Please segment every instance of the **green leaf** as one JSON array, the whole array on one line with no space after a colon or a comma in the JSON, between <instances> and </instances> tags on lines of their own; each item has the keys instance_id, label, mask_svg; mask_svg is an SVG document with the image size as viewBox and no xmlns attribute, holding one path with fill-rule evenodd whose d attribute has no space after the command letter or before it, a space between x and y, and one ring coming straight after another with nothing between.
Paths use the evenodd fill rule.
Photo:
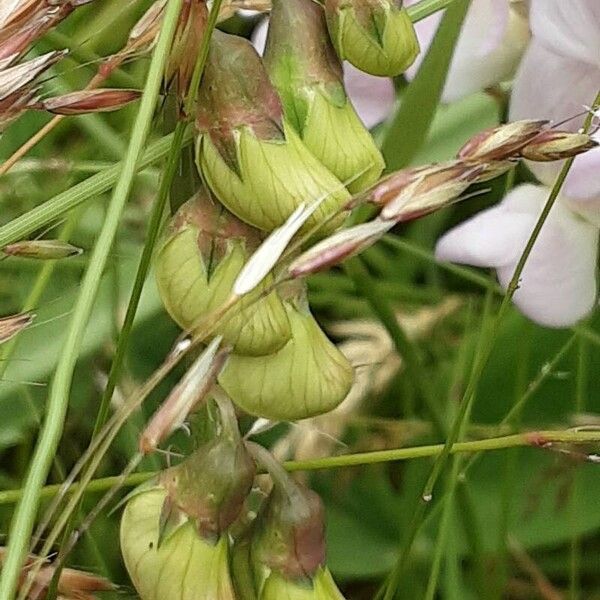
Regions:
<instances>
[{"instance_id":1,"label":"green leaf","mask_svg":"<svg viewBox=\"0 0 600 600\"><path fill-rule=\"evenodd\" d=\"M447 74L462 24L470 4L470 0L456 0L446 10L434 39L415 78L408 87L397 112L385 135L382 145L382 151L389 171L399 169L409 164L423 145L432 122L442 94Z\"/></svg>"}]
</instances>

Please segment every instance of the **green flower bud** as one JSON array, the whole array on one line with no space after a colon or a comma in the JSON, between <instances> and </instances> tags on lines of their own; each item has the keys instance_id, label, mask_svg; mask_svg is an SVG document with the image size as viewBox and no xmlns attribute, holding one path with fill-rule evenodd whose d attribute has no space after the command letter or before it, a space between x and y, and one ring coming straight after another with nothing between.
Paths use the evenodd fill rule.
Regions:
<instances>
[{"instance_id":1,"label":"green flower bud","mask_svg":"<svg viewBox=\"0 0 600 600\"><path fill-rule=\"evenodd\" d=\"M273 483L272 491L262 506L250 532L249 541L242 539L242 557L253 565L255 587L259 600L278 600L282 598L293 600L344 600L325 565L325 518L323 502L315 492L295 482L274 457L265 448L253 443L247 443L248 448L260 465L268 471Z\"/></svg>"},{"instance_id":2,"label":"green flower bud","mask_svg":"<svg viewBox=\"0 0 600 600\"><path fill-rule=\"evenodd\" d=\"M329 570L322 566L317 572L314 578L310 582L300 581L290 581L274 573L267 578L259 600L344 600L344 597L337 587L333 579Z\"/></svg>"},{"instance_id":3,"label":"green flower bud","mask_svg":"<svg viewBox=\"0 0 600 600\"><path fill-rule=\"evenodd\" d=\"M233 354L219 378L219 383L238 406L251 414L274 420L299 420L327 412L334 408L344 399L350 388L353 380L353 369L345 357L325 335L308 310L300 311L288 305L287 310L292 333L290 341L278 352L267 356L256 357Z\"/></svg>"},{"instance_id":4,"label":"green flower bud","mask_svg":"<svg viewBox=\"0 0 600 600\"><path fill-rule=\"evenodd\" d=\"M309 204L320 198L326 198L304 226L305 232L329 220L327 231L340 225L342 217L332 218L351 197L339 180L311 153L294 129L283 116L281 101L269 80L259 56L247 40L217 31L212 36L209 56L199 92L196 123L199 134L196 147L197 164L205 180L222 203L239 218L261 229L269 231L283 224L301 203Z\"/></svg>"},{"instance_id":5,"label":"green flower bud","mask_svg":"<svg viewBox=\"0 0 600 600\"><path fill-rule=\"evenodd\" d=\"M281 98L286 118L299 134L307 147L337 178L346 183L351 193L357 193L376 181L385 166L382 156L370 134L356 113L344 89L342 67L329 38L323 9L312 0L274 0L269 25L269 30L264 58L267 71Z\"/></svg>"},{"instance_id":6,"label":"green flower bud","mask_svg":"<svg viewBox=\"0 0 600 600\"><path fill-rule=\"evenodd\" d=\"M205 538L217 539L239 516L246 498L251 490L256 472L256 465L240 438L236 423L230 423L224 431L205 444L180 464L165 471L159 477L159 483L163 485L167 491L167 498L163 507L162 519L165 524L169 521L178 523L183 515L194 522L200 535Z\"/></svg>"},{"instance_id":7,"label":"green flower bud","mask_svg":"<svg viewBox=\"0 0 600 600\"><path fill-rule=\"evenodd\" d=\"M260 580L262 573L275 572L289 580L310 579L325 560L324 509L321 499L315 492L296 483L288 477L288 481L285 486L275 480L272 490L260 512L254 525L251 555L256 566L255 571Z\"/></svg>"},{"instance_id":8,"label":"green flower bud","mask_svg":"<svg viewBox=\"0 0 600 600\"><path fill-rule=\"evenodd\" d=\"M141 600L164 600L168 598L177 598L183 600L236 600L228 565L228 542L226 536L220 537L214 545L200 537L191 521L184 521L159 543L160 531L159 523L167 493L163 488L146 489L133 496L126 506L121 522L120 535L121 550L128 572Z\"/></svg>"},{"instance_id":9,"label":"green flower bud","mask_svg":"<svg viewBox=\"0 0 600 600\"><path fill-rule=\"evenodd\" d=\"M334 45L340 58L347 60L360 70L379 76L395 76L405 71L414 61L419 52L419 45L413 25L400 0L325 0L325 10L330 34Z\"/></svg>"},{"instance_id":10,"label":"green flower bud","mask_svg":"<svg viewBox=\"0 0 600 600\"><path fill-rule=\"evenodd\" d=\"M166 309L175 321L185 330L191 329L203 315L223 305L230 296L234 282L249 256L261 241L257 232L211 202L203 192L181 206L166 228L156 253L154 265L158 289ZM278 295L274 291L261 298L257 298L271 282L267 279L252 293L240 300L238 307L217 331L224 336L226 342L233 345L236 351L246 355L264 355L277 351L289 340L291 333L286 311Z\"/></svg>"}]
</instances>

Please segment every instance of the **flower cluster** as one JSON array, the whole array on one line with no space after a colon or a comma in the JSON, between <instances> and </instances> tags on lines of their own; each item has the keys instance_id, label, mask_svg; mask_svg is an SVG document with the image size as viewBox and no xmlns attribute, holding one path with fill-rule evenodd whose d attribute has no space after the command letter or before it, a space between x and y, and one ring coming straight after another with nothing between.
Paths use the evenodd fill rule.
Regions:
<instances>
[{"instance_id":1,"label":"flower cluster","mask_svg":"<svg viewBox=\"0 0 600 600\"><path fill-rule=\"evenodd\" d=\"M121 520L121 549L129 574L142 600L160 600L171 597L217 600L251 599L274 600L287 597L327 600L338 600L342 597L325 565L324 510L319 496L292 480L279 463L262 447L241 439L232 407L225 396L216 395L220 417L212 438L177 466L168 469L130 495ZM271 476L272 490L262 502L251 493L258 465L267 470ZM249 510L258 500L260 504L257 512Z\"/></svg>"},{"instance_id":2,"label":"flower cluster","mask_svg":"<svg viewBox=\"0 0 600 600\"><path fill-rule=\"evenodd\" d=\"M355 66L373 72L373 61L390 76L415 58L414 32L405 11L392 2L331 3L324 9L310 0L274 0L264 57L245 39L219 31L214 31L196 105L196 160L202 178L222 206L215 204L204 190L180 207L165 231L155 262L158 285L167 310L182 328L193 331L207 314L218 311L240 288L234 285L250 255L257 249L266 232L283 240L290 219L298 223L300 237L321 237L341 226L353 195L362 192L377 181L385 165L371 135L356 112L344 86L340 55L351 45L346 36L361 35L368 44L354 58ZM303 282L282 285L273 274L264 273L259 285L243 296L213 329L232 347L232 353L218 381L237 406L252 414L269 419L296 420L330 411L343 400L353 382L353 368L322 331L310 313ZM372 31L370 23L376 23L380 31ZM335 44L331 32L339 34Z\"/></svg>"}]
</instances>

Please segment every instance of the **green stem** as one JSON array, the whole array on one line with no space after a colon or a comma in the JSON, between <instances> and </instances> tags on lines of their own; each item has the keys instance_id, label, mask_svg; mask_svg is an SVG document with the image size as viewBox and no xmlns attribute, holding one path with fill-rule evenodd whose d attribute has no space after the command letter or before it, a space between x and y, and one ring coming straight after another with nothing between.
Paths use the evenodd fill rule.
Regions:
<instances>
[{"instance_id":1,"label":"green stem","mask_svg":"<svg viewBox=\"0 0 600 600\"><path fill-rule=\"evenodd\" d=\"M460 461L459 457L454 457L452 466L448 480L443 503L443 509L434 552L434 556L424 599L427 600L434 600L436 595L442 560L446 549L451 523L451 517L454 510L455 502L455 493L460 467Z\"/></svg>"},{"instance_id":2,"label":"green stem","mask_svg":"<svg viewBox=\"0 0 600 600\"><path fill-rule=\"evenodd\" d=\"M186 130L186 125L184 121L179 121L175 129L166 168L163 174L155 203L153 209L147 231L146 240L138 267L126 314L114 357L109 374L107 385L102 397L94 429L93 437L95 437L106 421L112 397L121 372L133 324L150 264L155 245L158 237L163 214L165 210L171 184L177 169ZM196 97L200 79L204 70L208 54L210 39L216 24L222 0L216 0L211 9L193 75L189 93L185 105L185 114L191 114Z\"/></svg>"},{"instance_id":3,"label":"green stem","mask_svg":"<svg viewBox=\"0 0 600 600\"><path fill-rule=\"evenodd\" d=\"M579 341L577 369L577 374L575 390L575 415L580 414L585 410L586 400L588 389L588 384L589 348L587 340L581 339ZM582 548L581 547L581 537L575 532L577 528L573 527L573 532L570 543L569 596L570 600L579 600L581 597L581 578L580 580ZM577 518L577 502L581 484L578 470L574 471L570 502L570 515L574 524Z\"/></svg>"},{"instance_id":4,"label":"green stem","mask_svg":"<svg viewBox=\"0 0 600 600\"><path fill-rule=\"evenodd\" d=\"M359 258L346 260L343 266L345 271L352 280L358 293L365 298L373 311L387 330L398 352L404 361L409 378L419 391L428 408L434 425L438 433L443 435L445 431L445 425L440 405L430 384L430 380L415 346L408 338L406 334L399 324L397 319L385 296L378 294L371 277Z\"/></svg>"},{"instance_id":5,"label":"green stem","mask_svg":"<svg viewBox=\"0 0 600 600\"><path fill-rule=\"evenodd\" d=\"M412 21L417 22L449 6L449 5L456 0L422 0L406 9Z\"/></svg>"},{"instance_id":6,"label":"green stem","mask_svg":"<svg viewBox=\"0 0 600 600\"><path fill-rule=\"evenodd\" d=\"M55 455L62 432L67 409L72 378L82 340L120 220L121 214L127 200L142 151L149 132L159 92L169 48L176 29L182 0L170 0L166 9L165 17L156 47L153 54L140 106L133 128L130 141L107 212L106 218L96 244L75 305L66 339L51 387L46 407L46 418L34 454L24 488L23 495L12 520L6 559L3 565L0 587L0 600L10 600L14 597L39 504L41 490Z\"/></svg>"},{"instance_id":7,"label":"green stem","mask_svg":"<svg viewBox=\"0 0 600 600\"><path fill-rule=\"evenodd\" d=\"M518 447L528 447L533 448L550 447L554 444L584 444L600 443L600 431L584 431L576 429L554 430L532 431L465 442L458 442L451 448L451 454L465 454L486 452ZM324 470L404 461L438 456L444 448L444 444L436 444L383 450L306 460L290 461L283 463L287 471L292 472ZM85 488L88 493L109 489L122 478L118 475L94 480ZM19 501L23 494L23 489L0 491L0 505L12 504ZM134 473L126 479L125 486L135 486L154 477L156 472ZM45 499L54 497L62 488L61 484L54 484L43 487L40 497ZM75 493L81 488L80 484L74 484L68 488L67 494Z\"/></svg>"}]
</instances>

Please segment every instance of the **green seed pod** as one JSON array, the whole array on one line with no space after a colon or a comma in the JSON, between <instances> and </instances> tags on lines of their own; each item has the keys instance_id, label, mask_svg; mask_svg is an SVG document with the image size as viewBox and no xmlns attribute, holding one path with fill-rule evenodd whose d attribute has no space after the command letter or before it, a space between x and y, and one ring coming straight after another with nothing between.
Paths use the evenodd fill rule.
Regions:
<instances>
[{"instance_id":1,"label":"green seed pod","mask_svg":"<svg viewBox=\"0 0 600 600\"><path fill-rule=\"evenodd\" d=\"M181 600L236 600L228 565L228 542L226 536L221 536L215 544L210 543L199 536L193 523L188 521L173 529L159 544L160 530L159 523L167 492L160 487L143 491L133 497L127 504L121 521L120 536L121 549L128 572L141 600L164 600L168 598L177 598Z\"/></svg>"},{"instance_id":2,"label":"green seed pod","mask_svg":"<svg viewBox=\"0 0 600 600\"><path fill-rule=\"evenodd\" d=\"M325 0L325 9L329 31L334 45L340 58L348 61L362 71L379 76L396 76L405 71L414 61L419 52L419 45L413 25L406 10L401 6L401 0Z\"/></svg>"},{"instance_id":3,"label":"green seed pod","mask_svg":"<svg viewBox=\"0 0 600 600\"><path fill-rule=\"evenodd\" d=\"M261 241L257 232L211 202L203 192L181 206L166 228L155 256L154 263L157 285L164 304L171 317L185 330L192 329L202 316L222 306L231 295L234 282L249 256ZM270 283L268 278L253 292L239 302L239 306L217 331L240 353L253 356L269 354L278 350L289 340L291 334L289 322L284 306L276 292L272 292L262 298L256 299Z\"/></svg>"},{"instance_id":4,"label":"green seed pod","mask_svg":"<svg viewBox=\"0 0 600 600\"><path fill-rule=\"evenodd\" d=\"M309 204L320 198L326 198L304 226L306 232L316 225L328 222L327 231L337 227L343 217L334 217L351 197L340 181L310 152L297 133L284 117L281 101L269 80L261 60L249 41L217 31L212 36L209 55L198 98L196 126L199 134L196 146L197 165L205 180L222 203L242 220L268 232L283 224L299 205Z\"/></svg>"},{"instance_id":5,"label":"green seed pod","mask_svg":"<svg viewBox=\"0 0 600 600\"><path fill-rule=\"evenodd\" d=\"M359 118L344 89L342 67L329 38L323 9L312 0L273 0L264 60L267 71L281 98L286 118L299 134L307 147L337 178L346 183L349 190L354 194L361 191L377 180L385 165L382 156L370 134Z\"/></svg>"},{"instance_id":6,"label":"green seed pod","mask_svg":"<svg viewBox=\"0 0 600 600\"><path fill-rule=\"evenodd\" d=\"M256 357L233 354L219 378L219 383L238 406L249 413L269 419L295 421L327 412L334 408L344 399L350 388L353 380L353 369L345 357L325 335L308 310L299 310L287 304L287 311L292 333L291 339L279 352L266 356Z\"/></svg>"}]
</instances>

